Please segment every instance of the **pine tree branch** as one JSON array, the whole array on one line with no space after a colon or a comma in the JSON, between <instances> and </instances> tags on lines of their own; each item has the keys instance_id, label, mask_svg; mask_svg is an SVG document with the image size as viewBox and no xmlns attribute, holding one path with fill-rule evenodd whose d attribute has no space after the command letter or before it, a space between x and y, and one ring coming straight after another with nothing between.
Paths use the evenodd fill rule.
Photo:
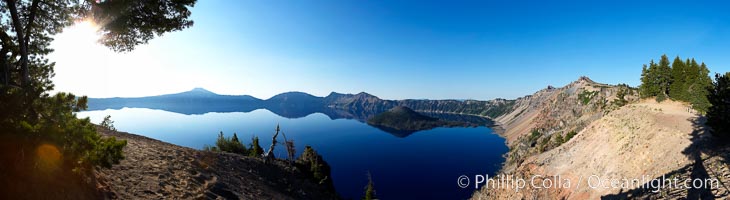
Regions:
<instances>
[{"instance_id":1,"label":"pine tree branch","mask_svg":"<svg viewBox=\"0 0 730 200\"><path fill-rule=\"evenodd\" d=\"M29 86L30 80L30 76L28 66L28 55L27 46L22 44L25 44L22 25L20 21L19 16L17 9L15 0L5 0L11 15L12 21L16 34L17 43L19 44L20 48L20 52L21 58L20 63L22 74L21 85L25 87Z\"/></svg>"},{"instance_id":2,"label":"pine tree branch","mask_svg":"<svg viewBox=\"0 0 730 200\"><path fill-rule=\"evenodd\" d=\"M31 33L31 32L36 15L36 14L39 9L39 4L40 0L33 0L31 4L30 13L27 24L26 23L24 43L23 45L26 47L27 50L29 42Z\"/></svg>"}]
</instances>

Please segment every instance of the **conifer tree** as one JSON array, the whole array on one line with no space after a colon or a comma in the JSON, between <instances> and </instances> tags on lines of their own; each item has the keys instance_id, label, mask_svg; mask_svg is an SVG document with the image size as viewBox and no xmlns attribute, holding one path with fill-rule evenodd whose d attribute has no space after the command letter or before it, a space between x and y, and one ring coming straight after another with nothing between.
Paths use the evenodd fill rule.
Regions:
<instances>
[{"instance_id":1,"label":"conifer tree","mask_svg":"<svg viewBox=\"0 0 730 200\"><path fill-rule=\"evenodd\" d=\"M671 72L670 62L667 56L666 55L662 55L658 64L657 70L656 71L656 75L655 79L659 92L657 95L662 95L667 96L669 95L669 91L670 85L672 81Z\"/></svg>"},{"instance_id":2,"label":"conifer tree","mask_svg":"<svg viewBox=\"0 0 730 200\"><path fill-rule=\"evenodd\" d=\"M730 72L723 75L717 74L715 76L715 81L709 91L708 100L711 104L706 115L707 119L706 124L712 128L712 133L714 136L726 139L730 138L730 115Z\"/></svg>"},{"instance_id":3,"label":"conifer tree","mask_svg":"<svg viewBox=\"0 0 730 200\"><path fill-rule=\"evenodd\" d=\"M700 64L694 59L686 59L684 62L678 55L671 64L664 54L657 65L652 60L649 65L644 65L642 69L641 84L639 88L640 97L644 98L651 97L656 97L657 101L662 101L668 97L677 100L691 103L695 109L701 112L706 112L710 104L706 97L707 95L707 88L711 86L712 81L709 75L709 70L704 63Z\"/></svg>"},{"instance_id":4,"label":"conifer tree","mask_svg":"<svg viewBox=\"0 0 730 200\"><path fill-rule=\"evenodd\" d=\"M712 80L709 76L709 70L705 64L706 63L701 63L699 66L695 83L693 88L688 88L689 91L691 91L689 98L689 102L693 104L693 108L703 113L706 112L711 105L709 101L707 96L709 95L709 89L713 86Z\"/></svg>"},{"instance_id":5,"label":"conifer tree","mask_svg":"<svg viewBox=\"0 0 730 200\"><path fill-rule=\"evenodd\" d=\"M230 150L234 153L243 155L247 155L248 153L246 148L239 140L235 131L231 139L231 143L232 149Z\"/></svg>"},{"instance_id":6,"label":"conifer tree","mask_svg":"<svg viewBox=\"0 0 730 200\"><path fill-rule=\"evenodd\" d=\"M672 76L672 81L670 87L670 92L669 94L672 99L683 101L687 101L687 94L686 96L687 91L685 86L686 72L686 68L684 63L678 55L674 60L672 64L671 74Z\"/></svg>"},{"instance_id":7,"label":"conifer tree","mask_svg":"<svg viewBox=\"0 0 730 200\"><path fill-rule=\"evenodd\" d=\"M369 171L367 175L368 177L368 183L365 188L365 193L363 197L361 198L364 200L373 200L377 199L373 181L370 173Z\"/></svg>"},{"instance_id":8,"label":"conifer tree","mask_svg":"<svg viewBox=\"0 0 730 200\"><path fill-rule=\"evenodd\" d=\"M687 67L687 70L685 74L685 84L684 88L687 92L688 97L692 98L695 94L692 90L694 89L700 75L700 67L698 63L693 59L691 59L690 63Z\"/></svg>"},{"instance_id":9,"label":"conifer tree","mask_svg":"<svg viewBox=\"0 0 730 200\"><path fill-rule=\"evenodd\" d=\"M261 157L262 153L263 155L263 150L259 143L259 138L255 136L253 137L252 138L252 142L250 145L249 151L249 155L253 157Z\"/></svg>"},{"instance_id":10,"label":"conifer tree","mask_svg":"<svg viewBox=\"0 0 730 200\"><path fill-rule=\"evenodd\" d=\"M653 60L651 60L648 66L644 64L642 71L641 84L639 89L640 93L640 96L643 98L656 96L659 92L658 84L657 84L656 80L657 74L656 76L657 67Z\"/></svg>"}]
</instances>

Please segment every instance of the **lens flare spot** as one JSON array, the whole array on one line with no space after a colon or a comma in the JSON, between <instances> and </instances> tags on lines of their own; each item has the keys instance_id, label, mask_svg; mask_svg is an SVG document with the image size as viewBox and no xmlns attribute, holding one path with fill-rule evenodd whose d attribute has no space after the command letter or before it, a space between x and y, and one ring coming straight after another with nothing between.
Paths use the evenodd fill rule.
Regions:
<instances>
[{"instance_id":1,"label":"lens flare spot","mask_svg":"<svg viewBox=\"0 0 730 200\"><path fill-rule=\"evenodd\" d=\"M36 164L39 169L46 172L50 172L55 170L59 168L61 164L61 159L62 155L56 146L49 144L43 144L38 147L36 151L37 156L37 160Z\"/></svg>"}]
</instances>

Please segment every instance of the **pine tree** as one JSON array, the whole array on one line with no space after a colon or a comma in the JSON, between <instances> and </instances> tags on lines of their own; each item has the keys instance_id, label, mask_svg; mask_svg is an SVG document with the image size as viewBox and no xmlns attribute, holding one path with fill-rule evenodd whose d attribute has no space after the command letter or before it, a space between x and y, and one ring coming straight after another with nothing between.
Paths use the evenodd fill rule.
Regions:
<instances>
[{"instance_id":1,"label":"pine tree","mask_svg":"<svg viewBox=\"0 0 730 200\"><path fill-rule=\"evenodd\" d=\"M240 143L239 139L238 138L236 133L234 132L233 136L231 140L232 140L232 142Z\"/></svg>"},{"instance_id":2,"label":"pine tree","mask_svg":"<svg viewBox=\"0 0 730 200\"><path fill-rule=\"evenodd\" d=\"M312 179L319 184L325 186L329 188L334 188L333 183L331 177L331 169L329 165L312 147L307 145L297 161L296 162L302 167L310 173Z\"/></svg>"},{"instance_id":3,"label":"pine tree","mask_svg":"<svg viewBox=\"0 0 730 200\"><path fill-rule=\"evenodd\" d=\"M664 99L668 95L669 91L669 87L671 82L671 69L670 64L666 55L662 55L659 65L652 60L647 67L645 64L642 70L642 75L641 79L642 83L639 88L641 98L652 97L656 96L660 98L658 100Z\"/></svg>"},{"instance_id":4,"label":"pine tree","mask_svg":"<svg viewBox=\"0 0 730 200\"><path fill-rule=\"evenodd\" d=\"M695 109L703 113L706 112L711 105L707 97L709 94L709 90L712 86L712 80L709 76L709 70L705 64L706 63L701 63L698 70L695 85L691 90L693 95L689 97L694 109Z\"/></svg>"},{"instance_id":5,"label":"pine tree","mask_svg":"<svg viewBox=\"0 0 730 200\"><path fill-rule=\"evenodd\" d=\"M640 97L644 98L649 96L650 92L648 82L649 84L649 79L648 68L646 64L644 64L642 68L641 79L641 85L639 85L639 89Z\"/></svg>"},{"instance_id":6,"label":"pine tree","mask_svg":"<svg viewBox=\"0 0 730 200\"><path fill-rule=\"evenodd\" d=\"M642 69L641 85L639 86L640 97L644 98L655 96L657 101L661 102L668 97L675 100L688 102L692 104L695 109L701 112L705 112L710 105L709 101L707 101L707 88L711 86L712 81L709 75L709 71L704 63L700 64L694 59L686 59L684 62L678 55L671 64L666 55L662 55L658 64L654 64L653 59L648 66L644 65Z\"/></svg>"},{"instance_id":7,"label":"pine tree","mask_svg":"<svg viewBox=\"0 0 730 200\"><path fill-rule=\"evenodd\" d=\"M220 131L216 141L216 146L218 150L223 151L230 151L230 150L228 146L227 138L225 138L223 133L224 132Z\"/></svg>"},{"instance_id":8,"label":"pine tree","mask_svg":"<svg viewBox=\"0 0 730 200\"><path fill-rule=\"evenodd\" d=\"M689 99L687 100L694 98L696 94L694 90L696 84L698 80L698 77L700 77L700 67L698 63L693 59L691 59L689 66L688 64L686 69L685 84L684 88L686 91L687 95Z\"/></svg>"},{"instance_id":9,"label":"pine tree","mask_svg":"<svg viewBox=\"0 0 730 200\"><path fill-rule=\"evenodd\" d=\"M707 119L706 124L712 128L712 133L714 136L726 139L730 138L730 115L730 71L724 75L716 74L715 77L715 81L709 91L708 100L711 104L706 115Z\"/></svg>"},{"instance_id":10,"label":"pine tree","mask_svg":"<svg viewBox=\"0 0 730 200\"><path fill-rule=\"evenodd\" d=\"M168 32L177 31L192 26L189 9L195 4L195 0L105 1L28 0L8 0L0 2L0 39L2 43L0 47L0 138L2 150L0 154L0 175L5 183L13 182L15 188L25 188L20 191L9 191L4 187L2 196L17 199L44 199L63 198L56 194L75 194L83 182L93 185L98 181L87 178L94 176L95 166L110 167L124 158L123 149L127 144L125 140L117 140L114 136L102 137L89 119L79 119L75 113L87 109L87 97L53 90L54 63L47 55L53 51L51 42L55 36L75 21L89 20L98 26L99 42L116 51L128 51ZM39 145L61 155L55 174L38 174L38 163L31 154ZM111 119L104 125L112 129ZM22 177L24 180L15 180L11 177ZM37 191L32 194L21 191ZM39 179L33 177L44 177Z\"/></svg>"},{"instance_id":11,"label":"pine tree","mask_svg":"<svg viewBox=\"0 0 730 200\"><path fill-rule=\"evenodd\" d=\"M640 86L639 90L640 92L640 96L643 98L649 97L656 96L659 92L658 86L655 80L656 80L657 75L656 70L657 72L657 67L653 60L651 60L648 66L644 65L642 69L642 75L641 79L642 83Z\"/></svg>"},{"instance_id":12,"label":"pine tree","mask_svg":"<svg viewBox=\"0 0 730 200\"><path fill-rule=\"evenodd\" d=\"M374 188L374 184L370 173L369 171L367 175L368 177L368 183L365 188L365 193L363 197L361 198L364 200L373 200L377 199L376 194L376 192Z\"/></svg>"},{"instance_id":13,"label":"pine tree","mask_svg":"<svg viewBox=\"0 0 730 200\"><path fill-rule=\"evenodd\" d=\"M230 142L232 147L231 152L234 153L242 155L246 155L248 154L248 150L246 148L239 140L236 133L234 132L232 139L231 137L231 142Z\"/></svg>"},{"instance_id":14,"label":"pine tree","mask_svg":"<svg viewBox=\"0 0 730 200\"><path fill-rule=\"evenodd\" d=\"M252 137L252 142L250 145L249 151L249 155L253 157L261 157L262 153L263 155L263 150L259 143L259 138L257 137Z\"/></svg>"},{"instance_id":15,"label":"pine tree","mask_svg":"<svg viewBox=\"0 0 730 200\"><path fill-rule=\"evenodd\" d=\"M686 89L685 85L686 73L686 68L684 63L678 55L673 62L671 71L672 81L670 87L670 91L669 96L673 99L683 101L687 101Z\"/></svg>"},{"instance_id":16,"label":"pine tree","mask_svg":"<svg viewBox=\"0 0 730 200\"><path fill-rule=\"evenodd\" d=\"M669 90L672 80L670 62L667 56L666 55L662 55L660 59L659 63L657 67L655 81L660 92L656 95L664 95L665 97L669 95Z\"/></svg>"},{"instance_id":17,"label":"pine tree","mask_svg":"<svg viewBox=\"0 0 730 200\"><path fill-rule=\"evenodd\" d=\"M618 84L618 90L616 96L617 98L611 102L615 105L621 107L627 104L628 102L629 101L625 99L625 96L631 92L631 88L626 84Z\"/></svg>"}]
</instances>

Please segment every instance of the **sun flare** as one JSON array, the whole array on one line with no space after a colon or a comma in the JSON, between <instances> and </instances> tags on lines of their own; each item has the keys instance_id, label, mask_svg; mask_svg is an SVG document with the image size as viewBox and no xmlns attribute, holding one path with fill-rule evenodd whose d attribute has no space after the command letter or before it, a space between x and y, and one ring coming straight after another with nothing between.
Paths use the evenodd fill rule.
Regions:
<instances>
[{"instance_id":1,"label":"sun flare","mask_svg":"<svg viewBox=\"0 0 730 200\"><path fill-rule=\"evenodd\" d=\"M77 23L63 30L58 39L65 43L73 45L74 43L77 45L85 45L97 43L101 36L98 32L99 28L94 22L87 20L77 22Z\"/></svg>"}]
</instances>

